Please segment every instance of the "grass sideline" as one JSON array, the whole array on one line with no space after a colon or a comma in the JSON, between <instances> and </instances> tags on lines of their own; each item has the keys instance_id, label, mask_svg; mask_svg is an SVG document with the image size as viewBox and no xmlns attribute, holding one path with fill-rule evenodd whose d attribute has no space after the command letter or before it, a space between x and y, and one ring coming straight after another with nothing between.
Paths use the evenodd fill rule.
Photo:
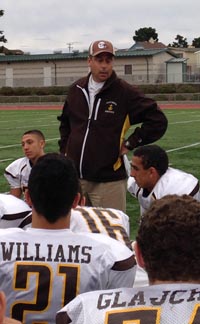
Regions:
<instances>
[{"instance_id":1,"label":"grass sideline","mask_svg":"<svg viewBox=\"0 0 200 324\"><path fill-rule=\"evenodd\" d=\"M20 143L22 133L28 130L36 128L44 132L47 142L45 152L54 152L58 151L58 147L57 143L59 136L57 116L60 114L59 110L0 110L0 192L5 192L9 190L9 188L3 174L5 167L14 160L22 156L22 152ZM156 143L164 148L168 153L171 166L181 169L194 175L200 180L200 110L196 109L167 109L165 112L169 122L168 130L161 140L157 141ZM138 202L127 193L127 213L130 217L131 231L131 238L134 239L137 230L139 218L139 209ZM133 126L128 133L130 133L134 128ZM131 152L129 155L129 159L131 159Z\"/></svg>"}]
</instances>

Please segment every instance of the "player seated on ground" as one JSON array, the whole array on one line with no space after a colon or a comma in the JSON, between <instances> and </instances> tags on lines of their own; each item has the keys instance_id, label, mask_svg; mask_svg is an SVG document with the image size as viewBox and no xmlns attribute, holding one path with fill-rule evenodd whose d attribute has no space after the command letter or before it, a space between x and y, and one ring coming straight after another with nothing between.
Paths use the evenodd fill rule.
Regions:
<instances>
[{"instance_id":1,"label":"player seated on ground","mask_svg":"<svg viewBox=\"0 0 200 324\"><path fill-rule=\"evenodd\" d=\"M4 175L8 182L10 186L10 193L16 197L21 198L26 188L27 188L29 175L32 167L36 162L40 156L44 155L45 139L44 134L39 130L30 130L25 132L22 136L21 144L23 152L25 156L14 161L6 167Z\"/></svg>"},{"instance_id":2,"label":"player seated on ground","mask_svg":"<svg viewBox=\"0 0 200 324\"><path fill-rule=\"evenodd\" d=\"M130 238L130 230L129 217L123 212L119 210L108 208L101 208L85 206L85 199L82 195L77 207L71 210L70 225L70 229L75 232L89 232L105 234L127 245L132 250L132 244ZM32 209L22 200L11 195L5 194L0 194L0 228L20 227L24 229L31 226L32 222ZM148 280L146 274L142 269L138 268L136 274L134 285L148 285ZM80 187L79 192L80 194Z\"/></svg>"},{"instance_id":3,"label":"player seated on ground","mask_svg":"<svg viewBox=\"0 0 200 324\"><path fill-rule=\"evenodd\" d=\"M81 186L79 186L80 199L77 207L71 210L70 225L70 229L75 232L85 232L102 233L120 241L125 244L132 250L132 247L130 237L130 228L129 217L123 212L119 210L108 208L101 208L85 206L85 198L82 194ZM9 194L0 194L0 228L20 227L24 229L31 226L32 222L32 209L22 200ZM136 278L135 276L134 286L143 285L148 285L148 279L146 274L137 264Z\"/></svg>"},{"instance_id":4,"label":"player seated on ground","mask_svg":"<svg viewBox=\"0 0 200 324\"><path fill-rule=\"evenodd\" d=\"M131 175L128 180L128 190L139 202L141 214L148 209L153 201L166 195L173 194L181 195L186 194L192 196L200 202L200 198L199 183L198 179L191 174L187 173L175 168L169 167L169 163L167 153L162 148L157 145L147 145L136 148L133 154L131 168Z\"/></svg>"},{"instance_id":5,"label":"player seated on ground","mask_svg":"<svg viewBox=\"0 0 200 324\"><path fill-rule=\"evenodd\" d=\"M200 313L199 309L200 287L200 203L190 196L184 195L183 196L171 195L155 201L141 219L136 239L135 250L138 262L141 266L145 268L149 276L150 286L144 287L114 289L81 294L57 313L56 324L70 324L135 323L147 324L151 323L168 324L176 323L177 324L199 323Z\"/></svg>"},{"instance_id":6,"label":"player seated on ground","mask_svg":"<svg viewBox=\"0 0 200 324\"><path fill-rule=\"evenodd\" d=\"M168 157L166 151L157 145L147 145L136 148L133 153L131 167L131 175L128 180L128 190L132 196L138 199L141 214L143 214L150 206L153 201L169 194L179 194L177 195L187 194L192 196L200 202L199 182L198 179L191 174L187 173L175 168L169 167ZM137 273L135 285L143 283L143 285L148 285L148 280L146 272L139 267Z\"/></svg>"},{"instance_id":7,"label":"player seated on ground","mask_svg":"<svg viewBox=\"0 0 200 324\"><path fill-rule=\"evenodd\" d=\"M0 324L18 324L22 323L20 322L8 317L5 317L6 307L6 298L4 292L0 291Z\"/></svg>"},{"instance_id":8,"label":"player seated on ground","mask_svg":"<svg viewBox=\"0 0 200 324\"><path fill-rule=\"evenodd\" d=\"M132 251L123 244L105 235L90 233L74 233L69 229L71 208L76 204L79 198L78 191L78 176L73 163L64 156L56 153L48 153L38 159L31 171L28 184L28 189L25 193L27 202L32 208L32 227L23 230L18 228L0 230L1 243L0 248L0 278L0 289L7 293L7 314L12 314L10 316L27 324L34 323L55 323L55 315L58 310L80 293L93 290L117 287L131 287L134 281L135 273L135 258Z\"/></svg>"},{"instance_id":9,"label":"player seated on ground","mask_svg":"<svg viewBox=\"0 0 200 324\"><path fill-rule=\"evenodd\" d=\"M32 216L32 211L31 209L26 202L10 194L0 194L0 228L4 228L17 227L24 228L29 225L30 227L32 219L31 214Z\"/></svg>"}]
</instances>

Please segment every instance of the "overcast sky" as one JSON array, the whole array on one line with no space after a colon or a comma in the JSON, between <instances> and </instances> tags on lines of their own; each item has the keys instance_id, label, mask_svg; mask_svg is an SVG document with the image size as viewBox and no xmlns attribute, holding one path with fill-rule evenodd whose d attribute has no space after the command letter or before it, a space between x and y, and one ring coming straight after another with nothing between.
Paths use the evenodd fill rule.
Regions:
<instances>
[{"instance_id":1,"label":"overcast sky","mask_svg":"<svg viewBox=\"0 0 200 324\"><path fill-rule=\"evenodd\" d=\"M0 44L12 49L20 49L26 52L37 53L52 53L57 50L61 50L65 52L88 49L90 43L95 40L102 39L110 40L117 49L128 48L134 44L133 38L135 31L144 27L150 27L155 28L158 35L159 41L167 45L174 42L177 34L187 38L188 43L191 44L194 38L200 37L200 0L169 0L165 1L159 0L105 0L103 1L95 0L6 0L1 0L0 5L0 9L4 11L4 16L0 18L0 27L8 41L6 44L0 43Z\"/></svg>"}]
</instances>

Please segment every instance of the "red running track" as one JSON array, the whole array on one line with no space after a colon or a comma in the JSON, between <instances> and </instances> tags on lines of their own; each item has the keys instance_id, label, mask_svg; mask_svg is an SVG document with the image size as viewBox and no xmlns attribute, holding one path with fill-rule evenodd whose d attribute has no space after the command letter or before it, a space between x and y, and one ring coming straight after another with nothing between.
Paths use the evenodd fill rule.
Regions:
<instances>
[{"instance_id":1,"label":"red running track","mask_svg":"<svg viewBox=\"0 0 200 324\"><path fill-rule=\"evenodd\" d=\"M51 105L45 104L36 105L30 104L24 104L26 105L20 104L22 105L18 104L9 105L5 104L6 105L1 104L3 105L0 105L0 110L61 110L63 105L64 104L54 104L56 105L49 104ZM200 102L192 103L184 102L186 103L158 103L162 110L163 109L200 109Z\"/></svg>"}]
</instances>

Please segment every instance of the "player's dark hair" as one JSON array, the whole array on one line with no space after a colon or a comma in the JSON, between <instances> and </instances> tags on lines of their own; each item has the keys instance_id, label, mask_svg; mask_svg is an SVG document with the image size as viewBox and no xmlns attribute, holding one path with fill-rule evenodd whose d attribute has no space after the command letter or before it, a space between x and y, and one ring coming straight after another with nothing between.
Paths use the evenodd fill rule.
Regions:
<instances>
[{"instance_id":1,"label":"player's dark hair","mask_svg":"<svg viewBox=\"0 0 200 324\"><path fill-rule=\"evenodd\" d=\"M176 195L168 195L154 202L146 213L142 217L138 232L136 239L140 248L145 263L145 267L151 283L156 280L167 281L199 281L200 277L200 203L190 196L184 195L180 196Z\"/></svg>"},{"instance_id":2,"label":"player's dark hair","mask_svg":"<svg viewBox=\"0 0 200 324\"><path fill-rule=\"evenodd\" d=\"M45 137L43 133L39 130L35 129L31 130L29 130L25 132L24 133L22 136L30 134L36 135L45 141Z\"/></svg>"},{"instance_id":3,"label":"player's dark hair","mask_svg":"<svg viewBox=\"0 0 200 324\"><path fill-rule=\"evenodd\" d=\"M71 208L76 195L78 191L78 176L74 165L72 161L68 159L63 155L56 153L47 153L47 154L39 158L37 162L33 167L31 171L29 179L28 186L30 197L34 207L38 214L43 215L50 223L54 223L58 219L66 216L69 212Z\"/></svg>"},{"instance_id":4,"label":"player's dark hair","mask_svg":"<svg viewBox=\"0 0 200 324\"><path fill-rule=\"evenodd\" d=\"M161 176L167 171L169 162L167 154L164 149L163 149L157 145L144 145L146 146L137 147L133 153L133 156L136 156L141 158L144 169L149 169L147 168L153 167L156 169L160 176Z\"/></svg>"}]
</instances>

